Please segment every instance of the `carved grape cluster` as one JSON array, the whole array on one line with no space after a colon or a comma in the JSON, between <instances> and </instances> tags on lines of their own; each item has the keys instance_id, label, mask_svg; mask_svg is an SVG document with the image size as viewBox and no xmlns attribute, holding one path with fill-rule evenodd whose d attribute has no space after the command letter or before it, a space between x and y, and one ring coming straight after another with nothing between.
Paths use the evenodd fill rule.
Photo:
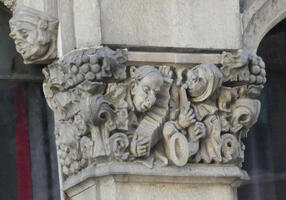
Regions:
<instances>
[{"instance_id":1,"label":"carved grape cluster","mask_svg":"<svg viewBox=\"0 0 286 200\"><path fill-rule=\"evenodd\" d=\"M84 80L93 81L98 81L102 80L102 66L99 62L99 58L95 55L87 56L89 55L83 55L81 59L74 63L71 63L70 74L69 72L67 82L68 86L73 86L84 81Z\"/></svg>"},{"instance_id":2,"label":"carved grape cluster","mask_svg":"<svg viewBox=\"0 0 286 200\"><path fill-rule=\"evenodd\" d=\"M250 55L251 65L249 67L250 72L249 81L252 84L261 85L266 83L266 77L265 64L261 58L256 56L257 57L251 56Z\"/></svg>"},{"instance_id":3,"label":"carved grape cluster","mask_svg":"<svg viewBox=\"0 0 286 200\"><path fill-rule=\"evenodd\" d=\"M65 175L69 175L73 174L79 170L81 169L80 156L80 155L77 150L78 149L71 146L71 147L68 146L63 143L58 145L58 154L59 158L63 171L63 172Z\"/></svg>"},{"instance_id":4,"label":"carved grape cluster","mask_svg":"<svg viewBox=\"0 0 286 200\"><path fill-rule=\"evenodd\" d=\"M102 48L97 50L93 49L87 51L83 51L82 54L71 56L71 60L67 60L67 83L66 87L69 88L79 84L85 81L98 82L114 78L115 79L122 79L126 78L126 71L125 73L126 66L122 63L126 62L126 58L123 51L113 51L107 48Z\"/></svg>"}]
</instances>

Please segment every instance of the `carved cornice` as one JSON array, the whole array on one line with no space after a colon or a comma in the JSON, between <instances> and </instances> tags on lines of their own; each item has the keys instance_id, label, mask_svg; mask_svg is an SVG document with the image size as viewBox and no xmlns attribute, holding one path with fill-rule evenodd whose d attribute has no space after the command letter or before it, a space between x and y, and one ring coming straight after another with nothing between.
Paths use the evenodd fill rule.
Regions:
<instances>
[{"instance_id":1,"label":"carved cornice","mask_svg":"<svg viewBox=\"0 0 286 200\"><path fill-rule=\"evenodd\" d=\"M16 7L16 4L17 0L0 0L0 2L2 2L9 10L14 11Z\"/></svg>"},{"instance_id":2,"label":"carved cornice","mask_svg":"<svg viewBox=\"0 0 286 200\"><path fill-rule=\"evenodd\" d=\"M239 51L235 54L224 52L220 64L204 63L194 66L178 66L168 65L152 66L148 65L138 66L126 66L127 60L127 50L121 50L114 51L105 47L97 49L93 48L73 51L43 70L46 78L43 85L44 91L48 104L54 110L56 123L55 130L58 154L65 177L72 175L91 165L96 165L116 160L128 163L140 163L148 168L159 167L177 166L181 167L198 163L212 164L213 163L241 165L243 161L245 148L243 141L249 130L257 121L260 110L260 103L256 98L260 93L266 81L265 66L261 58L246 51Z\"/></svg>"},{"instance_id":3,"label":"carved cornice","mask_svg":"<svg viewBox=\"0 0 286 200\"><path fill-rule=\"evenodd\" d=\"M172 183L180 181L177 179L184 178L183 182L184 184L189 183L190 184L199 183L216 184L220 183L227 184L238 185L242 182L248 180L249 178L247 173L236 166L232 165L226 165L222 166L218 165L198 165L188 164L183 167L178 168L174 166L159 166L151 168L147 168L143 165L133 162L120 162L112 161L101 164L97 166L92 166L86 169L81 172L76 176L72 176L65 180L63 186L63 190L66 191L74 187L83 187L83 183L86 179L90 180L94 178L110 176L111 175L118 178L124 173L124 179L130 181L125 177L130 177L135 176L135 180L140 182L141 181L145 183L164 183L162 182L170 183L170 178L172 181ZM156 177L155 179L149 178L153 176Z\"/></svg>"},{"instance_id":4,"label":"carved cornice","mask_svg":"<svg viewBox=\"0 0 286 200\"><path fill-rule=\"evenodd\" d=\"M15 40L16 50L22 55L25 64L50 64L57 56L57 37L58 21L55 17L50 16L43 12L35 9L24 6L21 6L15 10L12 17L9 22L11 31L10 37Z\"/></svg>"}]
</instances>

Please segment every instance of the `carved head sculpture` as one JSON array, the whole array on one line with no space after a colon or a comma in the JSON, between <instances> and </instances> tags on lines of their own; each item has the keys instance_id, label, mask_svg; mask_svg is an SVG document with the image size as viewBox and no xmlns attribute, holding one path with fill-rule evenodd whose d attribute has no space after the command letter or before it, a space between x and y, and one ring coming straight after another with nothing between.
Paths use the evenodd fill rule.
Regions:
<instances>
[{"instance_id":1,"label":"carved head sculpture","mask_svg":"<svg viewBox=\"0 0 286 200\"><path fill-rule=\"evenodd\" d=\"M245 134L256 122L258 118L260 111L260 107L261 105L259 100L253 99L238 99L234 104L232 107L232 114L231 119L230 121L232 126L231 131L231 132L236 133L243 129L245 130Z\"/></svg>"},{"instance_id":2,"label":"carved head sculpture","mask_svg":"<svg viewBox=\"0 0 286 200\"><path fill-rule=\"evenodd\" d=\"M16 50L23 56L25 64L34 63L46 64L56 57L57 52L56 47L58 21L56 18L49 16L42 12L25 6L21 6L20 8L16 9L13 16L9 22L11 31L10 37L15 40Z\"/></svg>"},{"instance_id":3,"label":"carved head sculpture","mask_svg":"<svg viewBox=\"0 0 286 200\"><path fill-rule=\"evenodd\" d=\"M187 89L188 93L194 102L201 102L205 100L211 96L214 93L216 89L220 87L222 83L223 76L221 72L214 64L208 63L207 64L203 64L199 65L187 71L187 80L184 86Z\"/></svg>"},{"instance_id":4,"label":"carved head sculpture","mask_svg":"<svg viewBox=\"0 0 286 200\"><path fill-rule=\"evenodd\" d=\"M144 66L143 66L136 69L131 69L131 86L130 90L132 98L133 103L136 110L140 112L144 112L148 110L152 107L156 100L156 96L158 92L160 92L161 87L163 84L163 77L159 70L152 66L146 66L148 65Z\"/></svg>"}]
</instances>

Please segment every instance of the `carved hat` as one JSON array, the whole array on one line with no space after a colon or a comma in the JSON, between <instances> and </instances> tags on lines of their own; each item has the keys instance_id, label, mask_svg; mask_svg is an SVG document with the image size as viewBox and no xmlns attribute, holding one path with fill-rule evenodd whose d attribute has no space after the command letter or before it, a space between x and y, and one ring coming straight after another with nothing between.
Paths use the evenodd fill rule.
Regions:
<instances>
[{"instance_id":1,"label":"carved hat","mask_svg":"<svg viewBox=\"0 0 286 200\"><path fill-rule=\"evenodd\" d=\"M199 75L207 79L208 83L206 90L199 96L193 98L191 99L195 102L201 102L205 100L211 96L216 90L218 88L222 85L223 77L222 73L221 72L217 67L217 66L211 63L204 63L206 64L201 64L196 66L196 68L198 68Z\"/></svg>"},{"instance_id":2,"label":"carved hat","mask_svg":"<svg viewBox=\"0 0 286 200\"><path fill-rule=\"evenodd\" d=\"M26 22L31 23L36 25L40 28L46 30L55 31L58 25L58 21L55 17L48 15L44 12L28 7L24 6L20 6L14 11L13 16L10 20L9 22L13 24L13 23L18 22Z\"/></svg>"},{"instance_id":3,"label":"carved hat","mask_svg":"<svg viewBox=\"0 0 286 200\"><path fill-rule=\"evenodd\" d=\"M160 71L156 68L154 66L148 65L144 65L146 66L142 66L138 68L131 68L130 72L132 79L139 80L143 79L145 77L150 74L155 73L159 75L161 75Z\"/></svg>"}]
</instances>

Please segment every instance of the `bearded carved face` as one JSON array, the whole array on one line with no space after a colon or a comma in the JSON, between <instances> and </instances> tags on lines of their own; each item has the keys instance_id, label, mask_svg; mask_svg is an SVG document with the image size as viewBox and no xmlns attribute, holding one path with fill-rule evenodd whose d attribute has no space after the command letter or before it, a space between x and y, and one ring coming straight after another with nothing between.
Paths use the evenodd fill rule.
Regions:
<instances>
[{"instance_id":1,"label":"bearded carved face","mask_svg":"<svg viewBox=\"0 0 286 200\"><path fill-rule=\"evenodd\" d=\"M53 18L44 15L39 11L30 8L24 7L16 10L10 22L10 28L11 30L10 37L15 40L16 50L22 55L25 64L34 63L40 63L44 64L48 61L56 57L56 44L57 20Z\"/></svg>"},{"instance_id":2,"label":"bearded carved face","mask_svg":"<svg viewBox=\"0 0 286 200\"><path fill-rule=\"evenodd\" d=\"M160 91L161 87L163 84L163 78L160 72L158 71L153 71L147 72L148 68L145 72L146 72L146 76L145 77L144 75L142 79L136 79L135 77L131 90L132 99L136 110L140 112L144 112L148 110L153 106L156 101L156 96ZM149 68L149 70L154 70L151 68Z\"/></svg>"}]
</instances>

